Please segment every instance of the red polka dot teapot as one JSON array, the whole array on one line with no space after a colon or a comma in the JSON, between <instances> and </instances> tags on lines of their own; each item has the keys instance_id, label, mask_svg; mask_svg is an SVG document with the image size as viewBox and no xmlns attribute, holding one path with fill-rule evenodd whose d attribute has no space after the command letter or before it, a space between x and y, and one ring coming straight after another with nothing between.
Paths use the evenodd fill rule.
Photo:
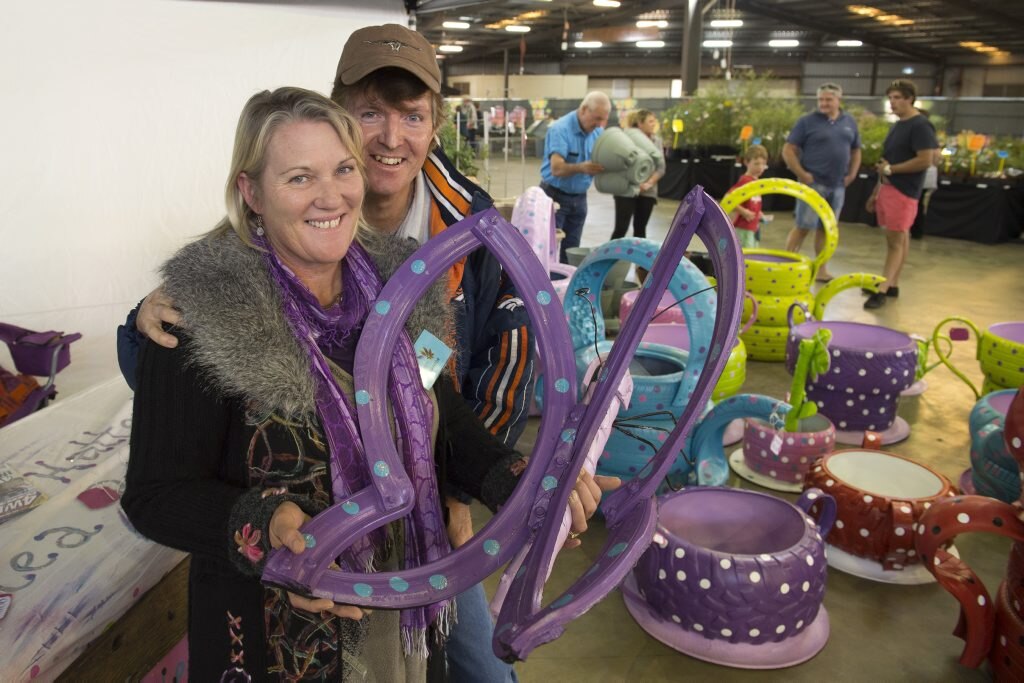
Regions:
<instances>
[{"instance_id":1,"label":"red polka dot teapot","mask_svg":"<svg viewBox=\"0 0 1024 683\"><path fill-rule=\"evenodd\" d=\"M928 570L932 572L940 584L960 602L962 612L954 634L967 641L959 662L977 668L986 657L990 660L995 681L1024 681L1024 500L1009 504L984 496L958 496L935 504L922 516L916 542L917 551ZM957 535L973 531L988 531L1014 539L1004 580L999 587L994 601L974 571L963 561L945 549ZM1006 416L1004 435L1008 451L1024 469L1024 390L1019 390L1010 406Z\"/></svg>"}]
</instances>

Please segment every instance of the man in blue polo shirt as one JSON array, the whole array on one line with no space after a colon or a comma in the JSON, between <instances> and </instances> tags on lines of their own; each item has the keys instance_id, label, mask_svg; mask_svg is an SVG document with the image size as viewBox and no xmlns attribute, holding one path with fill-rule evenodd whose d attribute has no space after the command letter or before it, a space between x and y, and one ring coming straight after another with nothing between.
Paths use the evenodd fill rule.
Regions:
<instances>
[{"instance_id":1,"label":"man in blue polo shirt","mask_svg":"<svg viewBox=\"0 0 1024 683\"><path fill-rule=\"evenodd\" d=\"M790 132L782 152L784 161L800 182L810 186L827 201L838 219L845 199L845 189L855 178L861 162L860 139L856 121L839 107L843 89L834 83L825 83L817 89L818 110L801 117ZM799 252L807 233L815 229L815 253L820 255L825 243L825 236L817 215L811 207L798 200L795 217L795 228L788 234L786 248L790 252ZM832 279L825 263L820 267L817 277L818 281L826 282Z\"/></svg>"},{"instance_id":2,"label":"man in blue polo shirt","mask_svg":"<svg viewBox=\"0 0 1024 683\"><path fill-rule=\"evenodd\" d=\"M560 262L567 263L566 249L579 246L587 212L586 194L593 180L593 176L604 171L603 166L590 160L597 137L602 133L610 115L611 103L606 94L595 91L587 94L578 108L562 117L549 127L545 140L544 158L541 166L542 188L559 206L556 215L556 226L566 233L561 243Z\"/></svg>"}]
</instances>

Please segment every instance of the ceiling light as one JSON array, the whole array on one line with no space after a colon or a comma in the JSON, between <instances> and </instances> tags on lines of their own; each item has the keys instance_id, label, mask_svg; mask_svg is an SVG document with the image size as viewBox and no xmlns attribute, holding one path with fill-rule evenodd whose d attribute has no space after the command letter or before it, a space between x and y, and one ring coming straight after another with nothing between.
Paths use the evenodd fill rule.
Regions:
<instances>
[{"instance_id":1,"label":"ceiling light","mask_svg":"<svg viewBox=\"0 0 1024 683\"><path fill-rule=\"evenodd\" d=\"M836 46L841 47L861 47L863 44L863 42L859 40L836 40Z\"/></svg>"},{"instance_id":2,"label":"ceiling light","mask_svg":"<svg viewBox=\"0 0 1024 683\"><path fill-rule=\"evenodd\" d=\"M716 40L712 39L703 41L702 46L706 48L727 48L732 47L734 41L728 40Z\"/></svg>"},{"instance_id":3,"label":"ceiling light","mask_svg":"<svg viewBox=\"0 0 1024 683\"><path fill-rule=\"evenodd\" d=\"M714 28L737 28L743 26L743 20L739 19L715 19L710 21L710 26Z\"/></svg>"},{"instance_id":4,"label":"ceiling light","mask_svg":"<svg viewBox=\"0 0 1024 683\"><path fill-rule=\"evenodd\" d=\"M458 21L444 21L442 25L444 28L451 29L466 29L470 28L470 24L468 22Z\"/></svg>"},{"instance_id":5,"label":"ceiling light","mask_svg":"<svg viewBox=\"0 0 1024 683\"><path fill-rule=\"evenodd\" d=\"M795 47L799 46L799 41L794 39L774 39L769 41L769 46L772 47L778 48Z\"/></svg>"},{"instance_id":6,"label":"ceiling light","mask_svg":"<svg viewBox=\"0 0 1024 683\"><path fill-rule=\"evenodd\" d=\"M972 49L980 47L984 44L978 41L962 41L958 44L962 47Z\"/></svg>"},{"instance_id":7,"label":"ceiling light","mask_svg":"<svg viewBox=\"0 0 1024 683\"><path fill-rule=\"evenodd\" d=\"M530 32L531 28L529 26L521 25L509 25L505 27L505 31L509 32L518 33L525 33Z\"/></svg>"},{"instance_id":8,"label":"ceiling light","mask_svg":"<svg viewBox=\"0 0 1024 683\"><path fill-rule=\"evenodd\" d=\"M621 3L619 0L593 0L593 4L596 6L603 7L616 8L620 7Z\"/></svg>"},{"instance_id":9,"label":"ceiling light","mask_svg":"<svg viewBox=\"0 0 1024 683\"><path fill-rule=\"evenodd\" d=\"M635 24L637 28L658 28L662 29L668 27L668 20L638 20Z\"/></svg>"},{"instance_id":10,"label":"ceiling light","mask_svg":"<svg viewBox=\"0 0 1024 683\"><path fill-rule=\"evenodd\" d=\"M641 40L636 42L636 47L641 48L661 48L665 45L664 41L658 40Z\"/></svg>"},{"instance_id":11,"label":"ceiling light","mask_svg":"<svg viewBox=\"0 0 1024 683\"><path fill-rule=\"evenodd\" d=\"M586 49L591 48L598 48L602 47L603 42L599 41L576 41L573 47Z\"/></svg>"},{"instance_id":12,"label":"ceiling light","mask_svg":"<svg viewBox=\"0 0 1024 683\"><path fill-rule=\"evenodd\" d=\"M847 10L851 12L862 16L873 17L883 14L882 10L873 7L860 5L847 5Z\"/></svg>"},{"instance_id":13,"label":"ceiling light","mask_svg":"<svg viewBox=\"0 0 1024 683\"><path fill-rule=\"evenodd\" d=\"M458 53L463 51L463 47L460 45L447 44L443 44L438 47L439 51L447 53Z\"/></svg>"},{"instance_id":14,"label":"ceiling light","mask_svg":"<svg viewBox=\"0 0 1024 683\"><path fill-rule=\"evenodd\" d=\"M985 45L975 48L976 52L987 53L993 53L998 51L998 48L992 46Z\"/></svg>"}]
</instances>

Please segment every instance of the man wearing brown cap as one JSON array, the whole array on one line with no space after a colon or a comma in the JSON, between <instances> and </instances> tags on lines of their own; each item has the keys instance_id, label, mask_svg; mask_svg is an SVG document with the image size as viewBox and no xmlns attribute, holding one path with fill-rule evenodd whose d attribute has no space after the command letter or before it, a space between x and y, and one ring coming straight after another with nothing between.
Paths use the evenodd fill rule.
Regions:
<instances>
[{"instance_id":1,"label":"man wearing brown cap","mask_svg":"<svg viewBox=\"0 0 1024 683\"><path fill-rule=\"evenodd\" d=\"M432 46L419 34L399 25L391 24L357 29L345 43L331 97L355 116L362 128L367 179L362 218L380 233L423 242L458 221L491 205L486 193L459 173L439 148L435 149L435 136L444 116L439 69ZM456 317L455 380L470 406L492 433L512 445L525 427L529 392L533 383L533 344L528 316L494 256L482 248L452 267L448 282ZM445 649L452 681L516 681L514 670L495 656L490 646L493 627L482 586L477 586L457 597L458 621L453 627ZM118 353L122 371L132 385L139 340L135 329L164 346L175 347L178 339L163 331L163 323L179 324L180 318L172 303L157 289L118 331ZM458 546L473 533L466 505L450 501L452 545Z\"/></svg>"}]
</instances>

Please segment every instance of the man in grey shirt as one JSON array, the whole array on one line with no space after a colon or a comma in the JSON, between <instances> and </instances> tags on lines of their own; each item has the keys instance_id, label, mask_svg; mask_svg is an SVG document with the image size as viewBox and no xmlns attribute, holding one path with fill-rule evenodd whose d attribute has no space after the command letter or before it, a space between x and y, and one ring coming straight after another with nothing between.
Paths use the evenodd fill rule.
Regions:
<instances>
[{"instance_id":1,"label":"man in grey shirt","mask_svg":"<svg viewBox=\"0 0 1024 683\"><path fill-rule=\"evenodd\" d=\"M827 201L838 219L845 199L845 189L855 178L861 162L860 139L856 121L841 109L842 87L833 83L825 83L817 89L818 111L807 114L799 119L788 136L782 152L784 161L799 181L813 188ZM804 202L797 201L795 227L788 235L786 249L792 252L799 252L807 233L815 229L815 253L820 254L826 242L819 218L812 208ZM827 264L822 264L817 276L818 281L827 282L833 278L827 271Z\"/></svg>"}]
</instances>

